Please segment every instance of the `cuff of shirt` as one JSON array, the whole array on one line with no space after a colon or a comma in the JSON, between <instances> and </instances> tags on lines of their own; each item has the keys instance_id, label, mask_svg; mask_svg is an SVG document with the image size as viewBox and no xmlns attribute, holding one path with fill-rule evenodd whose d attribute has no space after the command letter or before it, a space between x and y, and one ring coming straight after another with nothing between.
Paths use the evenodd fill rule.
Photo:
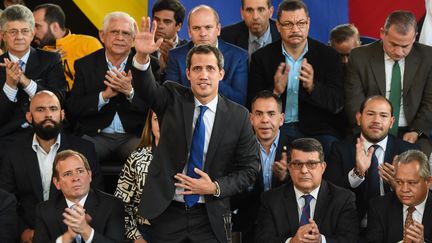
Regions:
<instances>
[{"instance_id":1,"label":"cuff of shirt","mask_svg":"<svg viewBox=\"0 0 432 243\"><path fill-rule=\"evenodd\" d=\"M361 178L357 176L354 172L354 169L352 169L352 170L348 172L348 179L351 187L354 188L358 187L365 179L366 178Z\"/></svg>"},{"instance_id":2,"label":"cuff of shirt","mask_svg":"<svg viewBox=\"0 0 432 243\"><path fill-rule=\"evenodd\" d=\"M324 235L321 234L321 243L326 243L326 239Z\"/></svg>"},{"instance_id":3,"label":"cuff of shirt","mask_svg":"<svg viewBox=\"0 0 432 243\"><path fill-rule=\"evenodd\" d=\"M91 228L91 233L89 238L86 242L85 240L85 243L91 243L94 237L94 230L95 229Z\"/></svg>"},{"instance_id":4,"label":"cuff of shirt","mask_svg":"<svg viewBox=\"0 0 432 243\"><path fill-rule=\"evenodd\" d=\"M98 106L98 110L99 112L101 108L105 105L109 103L109 98L106 102L104 99L102 95L102 92L99 93Z\"/></svg>"},{"instance_id":5,"label":"cuff of shirt","mask_svg":"<svg viewBox=\"0 0 432 243\"><path fill-rule=\"evenodd\" d=\"M284 242L286 243L290 243L290 242L292 238L291 236L290 238L289 238ZM56 241L56 243L57 243L57 242Z\"/></svg>"},{"instance_id":6,"label":"cuff of shirt","mask_svg":"<svg viewBox=\"0 0 432 243\"><path fill-rule=\"evenodd\" d=\"M28 95L31 99L34 96L37 90L37 86L36 82L35 82L32 80L31 79L29 85L25 88L24 89L24 90Z\"/></svg>"},{"instance_id":7,"label":"cuff of shirt","mask_svg":"<svg viewBox=\"0 0 432 243\"><path fill-rule=\"evenodd\" d=\"M16 96L18 91L18 89L14 89L10 87L7 83L4 83L3 90L8 99L12 102L17 102Z\"/></svg>"},{"instance_id":8,"label":"cuff of shirt","mask_svg":"<svg viewBox=\"0 0 432 243\"><path fill-rule=\"evenodd\" d=\"M133 60L133 66L139 70L144 71L145 71L149 68L150 64L150 57L149 60L146 64L141 64L136 61L136 57L134 57Z\"/></svg>"}]
</instances>

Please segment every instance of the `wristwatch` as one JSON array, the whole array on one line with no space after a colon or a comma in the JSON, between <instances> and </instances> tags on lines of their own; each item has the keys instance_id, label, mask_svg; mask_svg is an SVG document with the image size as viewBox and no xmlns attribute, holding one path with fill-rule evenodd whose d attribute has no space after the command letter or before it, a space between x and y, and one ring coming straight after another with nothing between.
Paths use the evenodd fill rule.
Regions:
<instances>
[{"instance_id":1,"label":"wristwatch","mask_svg":"<svg viewBox=\"0 0 432 243\"><path fill-rule=\"evenodd\" d=\"M421 132L423 131L421 131L418 129L411 129L410 132L416 132L419 138L423 133Z\"/></svg>"}]
</instances>

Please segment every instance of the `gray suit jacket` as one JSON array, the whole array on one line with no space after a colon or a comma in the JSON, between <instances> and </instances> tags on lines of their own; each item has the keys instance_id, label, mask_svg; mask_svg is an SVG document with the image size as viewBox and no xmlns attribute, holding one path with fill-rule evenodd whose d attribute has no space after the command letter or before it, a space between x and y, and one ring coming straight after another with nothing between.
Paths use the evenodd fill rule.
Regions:
<instances>
[{"instance_id":1,"label":"gray suit jacket","mask_svg":"<svg viewBox=\"0 0 432 243\"><path fill-rule=\"evenodd\" d=\"M414 43L411 52L405 59L405 65L403 81L403 108L410 129L418 129L427 135L432 127L432 47L424 45L418 43ZM347 72L347 79L345 84L346 104L345 108L349 119L355 125L355 113L359 110L361 102L368 96L377 95L385 96L386 88L384 61L384 53L382 41L375 42L355 49L351 51Z\"/></svg>"},{"instance_id":2,"label":"gray suit jacket","mask_svg":"<svg viewBox=\"0 0 432 243\"><path fill-rule=\"evenodd\" d=\"M171 202L175 193L174 178L175 173L181 173L187 162L193 133L192 127L194 108L194 96L190 88L171 81L165 81L163 85L159 85L154 79L151 70L142 71L132 68L134 86L136 94L144 98L156 113L160 122L160 128L161 138L150 167L142 195L142 199L139 208L139 213L149 219L154 219L164 212ZM227 242L224 229L222 215L230 211L230 196L241 192L254 183L258 173L259 163L258 146L249 119L248 111L243 107L223 97L219 96L214 124L208 147L205 163L203 170L213 180L218 182L221 194L218 198L211 195L205 195L206 208L209 220L214 233L220 242Z\"/></svg>"}]
</instances>

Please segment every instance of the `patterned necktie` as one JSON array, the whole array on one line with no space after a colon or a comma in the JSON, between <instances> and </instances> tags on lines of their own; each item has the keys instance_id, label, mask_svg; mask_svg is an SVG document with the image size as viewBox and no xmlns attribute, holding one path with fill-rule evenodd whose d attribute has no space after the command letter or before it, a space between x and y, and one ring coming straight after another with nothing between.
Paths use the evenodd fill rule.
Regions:
<instances>
[{"instance_id":1,"label":"patterned necktie","mask_svg":"<svg viewBox=\"0 0 432 243\"><path fill-rule=\"evenodd\" d=\"M300 219L300 226L302 226L309 223L309 218L311 218L310 211L310 203L313 198L313 196L311 195L305 195L301 196L303 197L305 202Z\"/></svg>"},{"instance_id":2,"label":"patterned necktie","mask_svg":"<svg viewBox=\"0 0 432 243\"><path fill-rule=\"evenodd\" d=\"M25 62L21 60L18 60L18 63L21 70L24 71L24 68Z\"/></svg>"},{"instance_id":3,"label":"patterned necktie","mask_svg":"<svg viewBox=\"0 0 432 243\"><path fill-rule=\"evenodd\" d=\"M371 160L371 164L368 170L368 174L367 178L368 184L368 199L370 199L380 195L380 180L378 166L378 159L376 155L376 151L381 147L378 145L372 145L371 147L375 148L374 149Z\"/></svg>"},{"instance_id":4,"label":"patterned necktie","mask_svg":"<svg viewBox=\"0 0 432 243\"><path fill-rule=\"evenodd\" d=\"M252 42L250 53L252 54L253 53L261 47L261 43L257 40L259 39L256 39L253 41Z\"/></svg>"},{"instance_id":5,"label":"patterned necktie","mask_svg":"<svg viewBox=\"0 0 432 243\"><path fill-rule=\"evenodd\" d=\"M405 230L411 225L414 223L413 218L412 216L414 211L416 210L415 207L411 206L410 207L409 206L407 210L407 214L406 216L404 230Z\"/></svg>"},{"instance_id":6,"label":"patterned necktie","mask_svg":"<svg viewBox=\"0 0 432 243\"><path fill-rule=\"evenodd\" d=\"M399 135L398 134L399 114L400 114L401 92L401 74L400 67L398 61L395 61L394 65L393 65L391 81L390 94L389 99L393 107L393 114L395 118L394 124L393 125L389 133L395 136Z\"/></svg>"},{"instance_id":7,"label":"patterned necktie","mask_svg":"<svg viewBox=\"0 0 432 243\"><path fill-rule=\"evenodd\" d=\"M194 178L199 178L199 176L195 173L194 168L197 168L201 170L203 166L202 163L204 151L205 133L205 125L203 121L203 116L208 107L204 106L200 106L200 112L196 122L193 134L189 159L187 167L187 176ZM200 195L194 194L190 195L184 195L184 199L187 206L190 207L194 206L198 201Z\"/></svg>"}]
</instances>

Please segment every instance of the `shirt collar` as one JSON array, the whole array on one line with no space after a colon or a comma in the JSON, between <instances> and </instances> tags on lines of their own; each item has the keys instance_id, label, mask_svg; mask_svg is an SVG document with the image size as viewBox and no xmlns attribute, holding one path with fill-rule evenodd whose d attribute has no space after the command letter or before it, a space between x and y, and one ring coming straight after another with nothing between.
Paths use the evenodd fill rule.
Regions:
<instances>
[{"instance_id":1,"label":"shirt collar","mask_svg":"<svg viewBox=\"0 0 432 243\"><path fill-rule=\"evenodd\" d=\"M8 53L9 56L11 61L13 62L17 62L19 60L23 61L26 65L30 54L31 47L30 49L29 47L29 50L22 56L24 57L18 58L18 57L14 55L9 52Z\"/></svg>"},{"instance_id":2,"label":"shirt collar","mask_svg":"<svg viewBox=\"0 0 432 243\"><path fill-rule=\"evenodd\" d=\"M286 51L284 46L283 41L281 42L282 48L282 52L285 57L289 57L289 58L293 59L291 55ZM307 41L304 49L302 53L297 60L300 60L308 51L308 41Z\"/></svg>"},{"instance_id":3,"label":"shirt collar","mask_svg":"<svg viewBox=\"0 0 432 243\"><path fill-rule=\"evenodd\" d=\"M419 204L415 206L414 206L416 210L417 211L422 214L424 213L426 201L427 201L428 195L430 193L427 193L426 196L426 198ZM410 206L404 205L403 205L403 207L404 213L408 208Z\"/></svg>"},{"instance_id":4,"label":"shirt collar","mask_svg":"<svg viewBox=\"0 0 432 243\"><path fill-rule=\"evenodd\" d=\"M302 197L304 195L311 195L313 196L315 200L317 200L318 194L320 188L320 184L318 187L313 190L309 193L304 193L302 192L294 186L294 189L297 201L299 201Z\"/></svg>"},{"instance_id":5,"label":"shirt collar","mask_svg":"<svg viewBox=\"0 0 432 243\"><path fill-rule=\"evenodd\" d=\"M78 203L83 207L85 203L88 196L88 192ZM69 208L73 205L76 204L76 203L69 200L70 199L65 198L68 208Z\"/></svg>"},{"instance_id":6,"label":"shirt collar","mask_svg":"<svg viewBox=\"0 0 432 243\"><path fill-rule=\"evenodd\" d=\"M253 43L254 41L258 41L261 45L262 46L263 46L268 43L263 43L269 38L270 34L270 24L267 29L261 37L259 37L253 34L249 31L249 43Z\"/></svg>"},{"instance_id":7,"label":"shirt collar","mask_svg":"<svg viewBox=\"0 0 432 243\"><path fill-rule=\"evenodd\" d=\"M33 136L32 146L34 151L37 152L40 148L41 150L41 147L37 139L37 137L35 133ZM61 141L61 137L60 133L59 133L55 142L50 148L50 152L51 150L54 146L60 146Z\"/></svg>"},{"instance_id":8,"label":"shirt collar","mask_svg":"<svg viewBox=\"0 0 432 243\"><path fill-rule=\"evenodd\" d=\"M280 131L279 129L275 138L272 143L271 149L269 150L271 150L279 145L278 144L278 143L280 135ZM259 145L263 150L264 148L261 143L259 139L257 138L259 137L256 137Z\"/></svg>"},{"instance_id":9,"label":"shirt collar","mask_svg":"<svg viewBox=\"0 0 432 243\"><path fill-rule=\"evenodd\" d=\"M208 109L215 113L216 113L216 111L218 100L218 95L216 95L216 97L211 101L205 105L206 107L207 105ZM195 96L194 98L195 108L200 106L201 105L202 105Z\"/></svg>"},{"instance_id":10,"label":"shirt collar","mask_svg":"<svg viewBox=\"0 0 432 243\"><path fill-rule=\"evenodd\" d=\"M129 56L129 54L128 54L121 63L120 65L120 69L117 70L120 71L124 71L124 70L126 66L127 61ZM118 69L108 60L108 58L106 54L105 55L106 59L109 70L112 70L114 68Z\"/></svg>"},{"instance_id":11,"label":"shirt collar","mask_svg":"<svg viewBox=\"0 0 432 243\"><path fill-rule=\"evenodd\" d=\"M366 139L363 135L364 134L359 135L364 139L364 150L366 151L371 147L369 146L375 145L379 145L384 152L385 152L388 139L388 136L387 136L383 139L377 143L372 143Z\"/></svg>"}]
</instances>

